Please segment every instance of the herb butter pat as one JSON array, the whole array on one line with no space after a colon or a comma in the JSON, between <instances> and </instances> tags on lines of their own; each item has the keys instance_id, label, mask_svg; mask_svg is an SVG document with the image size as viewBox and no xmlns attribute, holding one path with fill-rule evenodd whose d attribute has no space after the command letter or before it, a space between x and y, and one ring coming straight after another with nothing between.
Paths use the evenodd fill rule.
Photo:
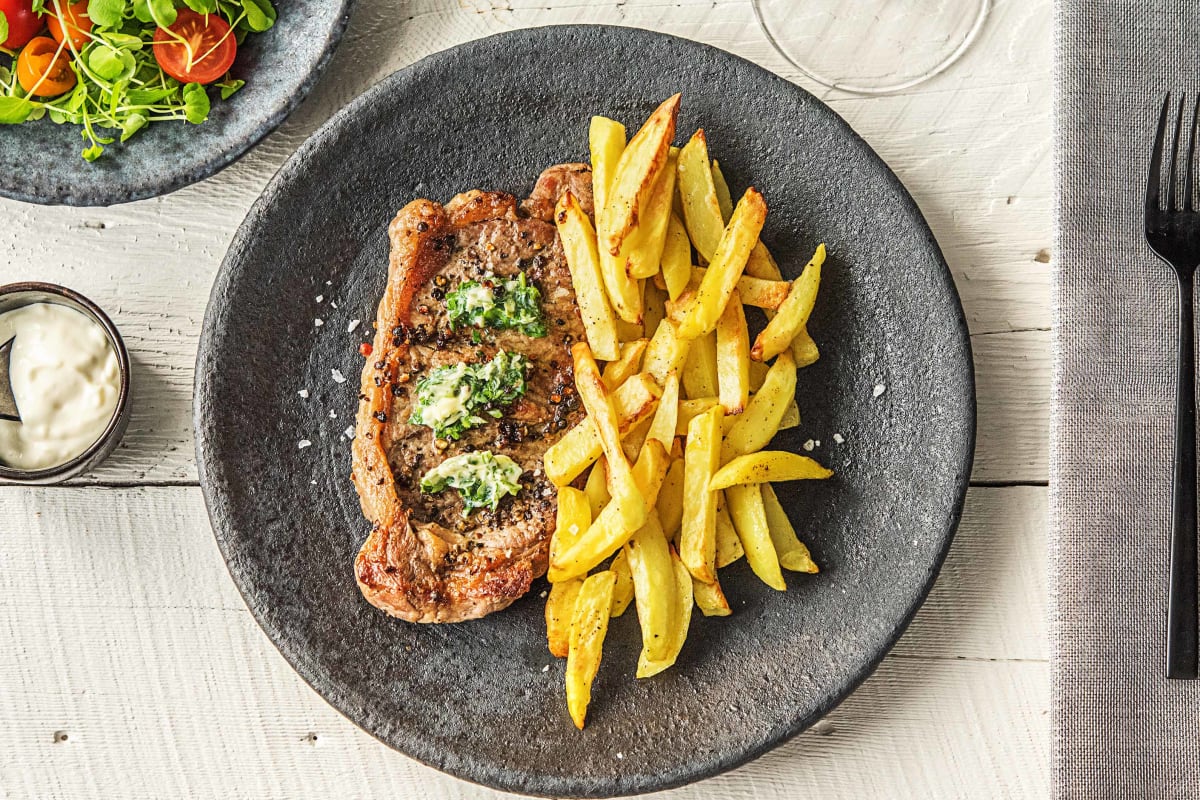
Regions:
<instances>
[{"instance_id":1,"label":"herb butter pat","mask_svg":"<svg viewBox=\"0 0 1200 800\"><path fill-rule=\"evenodd\" d=\"M536 286L529 284L525 274L521 273L516 278L504 280L492 276L464 282L446 296L446 309L452 329L467 327L518 330L525 335L536 338L547 335L541 307L541 295Z\"/></svg>"},{"instance_id":2,"label":"herb butter pat","mask_svg":"<svg viewBox=\"0 0 1200 800\"><path fill-rule=\"evenodd\" d=\"M422 478L420 484L421 491L427 493L439 492L449 488L458 489L464 503L464 514L468 514L477 509L486 507L495 512L501 499L507 495L516 495L520 489L519 481L522 471L519 465L509 457L503 454L497 455L489 451L477 451L451 457L429 471Z\"/></svg>"},{"instance_id":3,"label":"herb butter pat","mask_svg":"<svg viewBox=\"0 0 1200 800\"><path fill-rule=\"evenodd\" d=\"M409 423L430 427L437 438L459 439L466 430L486 423L487 419L481 413L497 419L503 415L502 408L524 396L527 387L526 378L529 362L523 354L500 351L490 360L476 364L460 363L435 368L417 383L417 398Z\"/></svg>"}]
</instances>

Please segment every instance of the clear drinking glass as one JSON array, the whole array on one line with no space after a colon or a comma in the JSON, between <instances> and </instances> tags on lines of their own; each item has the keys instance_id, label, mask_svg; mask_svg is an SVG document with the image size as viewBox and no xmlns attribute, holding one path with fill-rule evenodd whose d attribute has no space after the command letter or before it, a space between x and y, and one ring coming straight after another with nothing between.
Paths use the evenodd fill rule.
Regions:
<instances>
[{"instance_id":1,"label":"clear drinking glass","mask_svg":"<svg viewBox=\"0 0 1200 800\"><path fill-rule=\"evenodd\" d=\"M754 0L754 10L765 33L779 52L808 77L828 87L861 94L887 94L920 84L949 68L973 45L990 12L991 0Z\"/></svg>"}]
</instances>

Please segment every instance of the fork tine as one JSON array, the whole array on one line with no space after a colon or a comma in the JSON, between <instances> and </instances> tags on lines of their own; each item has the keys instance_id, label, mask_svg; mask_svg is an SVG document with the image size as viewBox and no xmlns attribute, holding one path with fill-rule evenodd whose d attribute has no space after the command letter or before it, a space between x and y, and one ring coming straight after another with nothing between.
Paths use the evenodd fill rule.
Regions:
<instances>
[{"instance_id":1,"label":"fork tine","mask_svg":"<svg viewBox=\"0 0 1200 800\"><path fill-rule=\"evenodd\" d=\"M1185 206L1186 211L1194 211L1194 172L1193 167L1197 136L1197 126L1200 122L1200 95L1198 95L1193 114L1191 129L1184 188Z\"/></svg>"},{"instance_id":2,"label":"fork tine","mask_svg":"<svg viewBox=\"0 0 1200 800\"><path fill-rule=\"evenodd\" d=\"M1147 184L1146 205L1146 212L1156 211L1161 207L1160 190L1161 169L1167 116L1170 105L1170 93L1168 93L1164 101L1153 147Z\"/></svg>"},{"instance_id":3,"label":"fork tine","mask_svg":"<svg viewBox=\"0 0 1200 800\"><path fill-rule=\"evenodd\" d=\"M1176 122L1172 146L1169 174L1169 198L1166 208L1170 211L1179 210L1178 197L1178 183L1177 179L1178 157L1180 146L1181 129L1185 96L1180 98L1179 109L1176 115Z\"/></svg>"}]
</instances>

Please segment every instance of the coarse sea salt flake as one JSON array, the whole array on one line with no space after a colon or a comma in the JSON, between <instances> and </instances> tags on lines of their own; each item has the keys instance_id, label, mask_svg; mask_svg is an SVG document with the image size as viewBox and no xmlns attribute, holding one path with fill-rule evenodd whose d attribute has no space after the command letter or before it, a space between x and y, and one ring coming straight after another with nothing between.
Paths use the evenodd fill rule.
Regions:
<instances>
[{"instance_id":1,"label":"coarse sea salt flake","mask_svg":"<svg viewBox=\"0 0 1200 800\"><path fill-rule=\"evenodd\" d=\"M312 442L307 439L303 439L298 442L298 449L304 449L311 446Z\"/></svg>"},{"instance_id":2,"label":"coarse sea salt flake","mask_svg":"<svg viewBox=\"0 0 1200 800\"><path fill-rule=\"evenodd\" d=\"M349 426L343 431L343 435L348 439L354 439L355 435L355 430L353 426Z\"/></svg>"},{"instance_id":3,"label":"coarse sea salt flake","mask_svg":"<svg viewBox=\"0 0 1200 800\"><path fill-rule=\"evenodd\" d=\"M316 303L321 303L324 299L324 295L317 295L315 299Z\"/></svg>"},{"instance_id":4,"label":"coarse sea salt flake","mask_svg":"<svg viewBox=\"0 0 1200 800\"><path fill-rule=\"evenodd\" d=\"M320 327L324 325L324 321L320 318L316 318L315 320L314 318L314 326L316 327Z\"/></svg>"},{"instance_id":5,"label":"coarse sea salt flake","mask_svg":"<svg viewBox=\"0 0 1200 800\"><path fill-rule=\"evenodd\" d=\"M886 386L882 384L875 384L873 391L873 396L877 398L881 396L886 390Z\"/></svg>"},{"instance_id":6,"label":"coarse sea salt flake","mask_svg":"<svg viewBox=\"0 0 1200 800\"><path fill-rule=\"evenodd\" d=\"M544 673L548 672L550 665L548 664L543 667L542 672Z\"/></svg>"},{"instance_id":7,"label":"coarse sea salt flake","mask_svg":"<svg viewBox=\"0 0 1200 800\"><path fill-rule=\"evenodd\" d=\"M810 439L804 442L803 446L805 450L810 452L814 449L815 445L814 440Z\"/></svg>"},{"instance_id":8,"label":"coarse sea salt flake","mask_svg":"<svg viewBox=\"0 0 1200 800\"><path fill-rule=\"evenodd\" d=\"M335 419L337 418L337 414L335 410L331 409L329 412L329 418L331 419Z\"/></svg>"},{"instance_id":9,"label":"coarse sea salt flake","mask_svg":"<svg viewBox=\"0 0 1200 800\"><path fill-rule=\"evenodd\" d=\"M362 320L356 319L349 321L347 328L347 333L351 333L355 331L360 324Z\"/></svg>"},{"instance_id":10,"label":"coarse sea salt flake","mask_svg":"<svg viewBox=\"0 0 1200 800\"><path fill-rule=\"evenodd\" d=\"M309 390L303 389L298 391L299 398L306 399L309 397Z\"/></svg>"},{"instance_id":11,"label":"coarse sea salt flake","mask_svg":"<svg viewBox=\"0 0 1200 800\"><path fill-rule=\"evenodd\" d=\"M834 433L832 437L836 444L840 444L844 443L845 439L842 434L838 433Z\"/></svg>"},{"instance_id":12,"label":"coarse sea salt flake","mask_svg":"<svg viewBox=\"0 0 1200 800\"><path fill-rule=\"evenodd\" d=\"M331 376L333 381L339 384L343 383L347 380L341 371L337 369L331 369Z\"/></svg>"}]
</instances>

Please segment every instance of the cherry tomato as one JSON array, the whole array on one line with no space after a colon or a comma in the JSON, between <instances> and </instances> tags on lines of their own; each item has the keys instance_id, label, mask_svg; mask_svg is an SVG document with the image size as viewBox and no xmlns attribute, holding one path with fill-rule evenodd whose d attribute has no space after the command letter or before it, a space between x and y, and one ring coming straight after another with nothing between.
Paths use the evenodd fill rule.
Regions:
<instances>
[{"instance_id":1,"label":"cherry tomato","mask_svg":"<svg viewBox=\"0 0 1200 800\"><path fill-rule=\"evenodd\" d=\"M63 94L75 86L77 79L70 65L71 60L70 51L47 36L40 36L31 40L20 52L17 59L17 78L22 87L31 94L43 97L51 97Z\"/></svg>"},{"instance_id":2,"label":"cherry tomato","mask_svg":"<svg viewBox=\"0 0 1200 800\"><path fill-rule=\"evenodd\" d=\"M236 56L236 41L227 22L216 14L203 15L182 7L178 12L177 21L166 29L160 27L155 32L153 49L156 60L167 74L184 83L209 84L221 78L230 68Z\"/></svg>"},{"instance_id":3,"label":"cherry tomato","mask_svg":"<svg viewBox=\"0 0 1200 800\"><path fill-rule=\"evenodd\" d=\"M359 351L362 356L367 357L371 355L373 351L373 345L368 342L362 342L359 347Z\"/></svg>"},{"instance_id":4,"label":"cherry tomato","mask_svg":"<svg viewBox=\"0 0 1200 800\"><path fill-rule=\"evenodd\" d=\"M94 25L87 14L88 0L81 0L68 6L67 0L53 0L48 10L47 23L48 30L55 40L61 43L64 39L63 22L69 34L70 40L76 50L81 50L89 41L89 33Z\"/></svg>"},{"instance_id":5,"label":"cherry tomato","mask_svg":"<svg viewBox=\"0 0 1200 800\"><path fill-rule=\"evenodd\" d=\"M42 29L42 19L32 9L32 0L0 0L0 11L5 15L9 30L8 37L0 45L11 50L17 50L23 47Z\"/></svg>"}]
</instances>

